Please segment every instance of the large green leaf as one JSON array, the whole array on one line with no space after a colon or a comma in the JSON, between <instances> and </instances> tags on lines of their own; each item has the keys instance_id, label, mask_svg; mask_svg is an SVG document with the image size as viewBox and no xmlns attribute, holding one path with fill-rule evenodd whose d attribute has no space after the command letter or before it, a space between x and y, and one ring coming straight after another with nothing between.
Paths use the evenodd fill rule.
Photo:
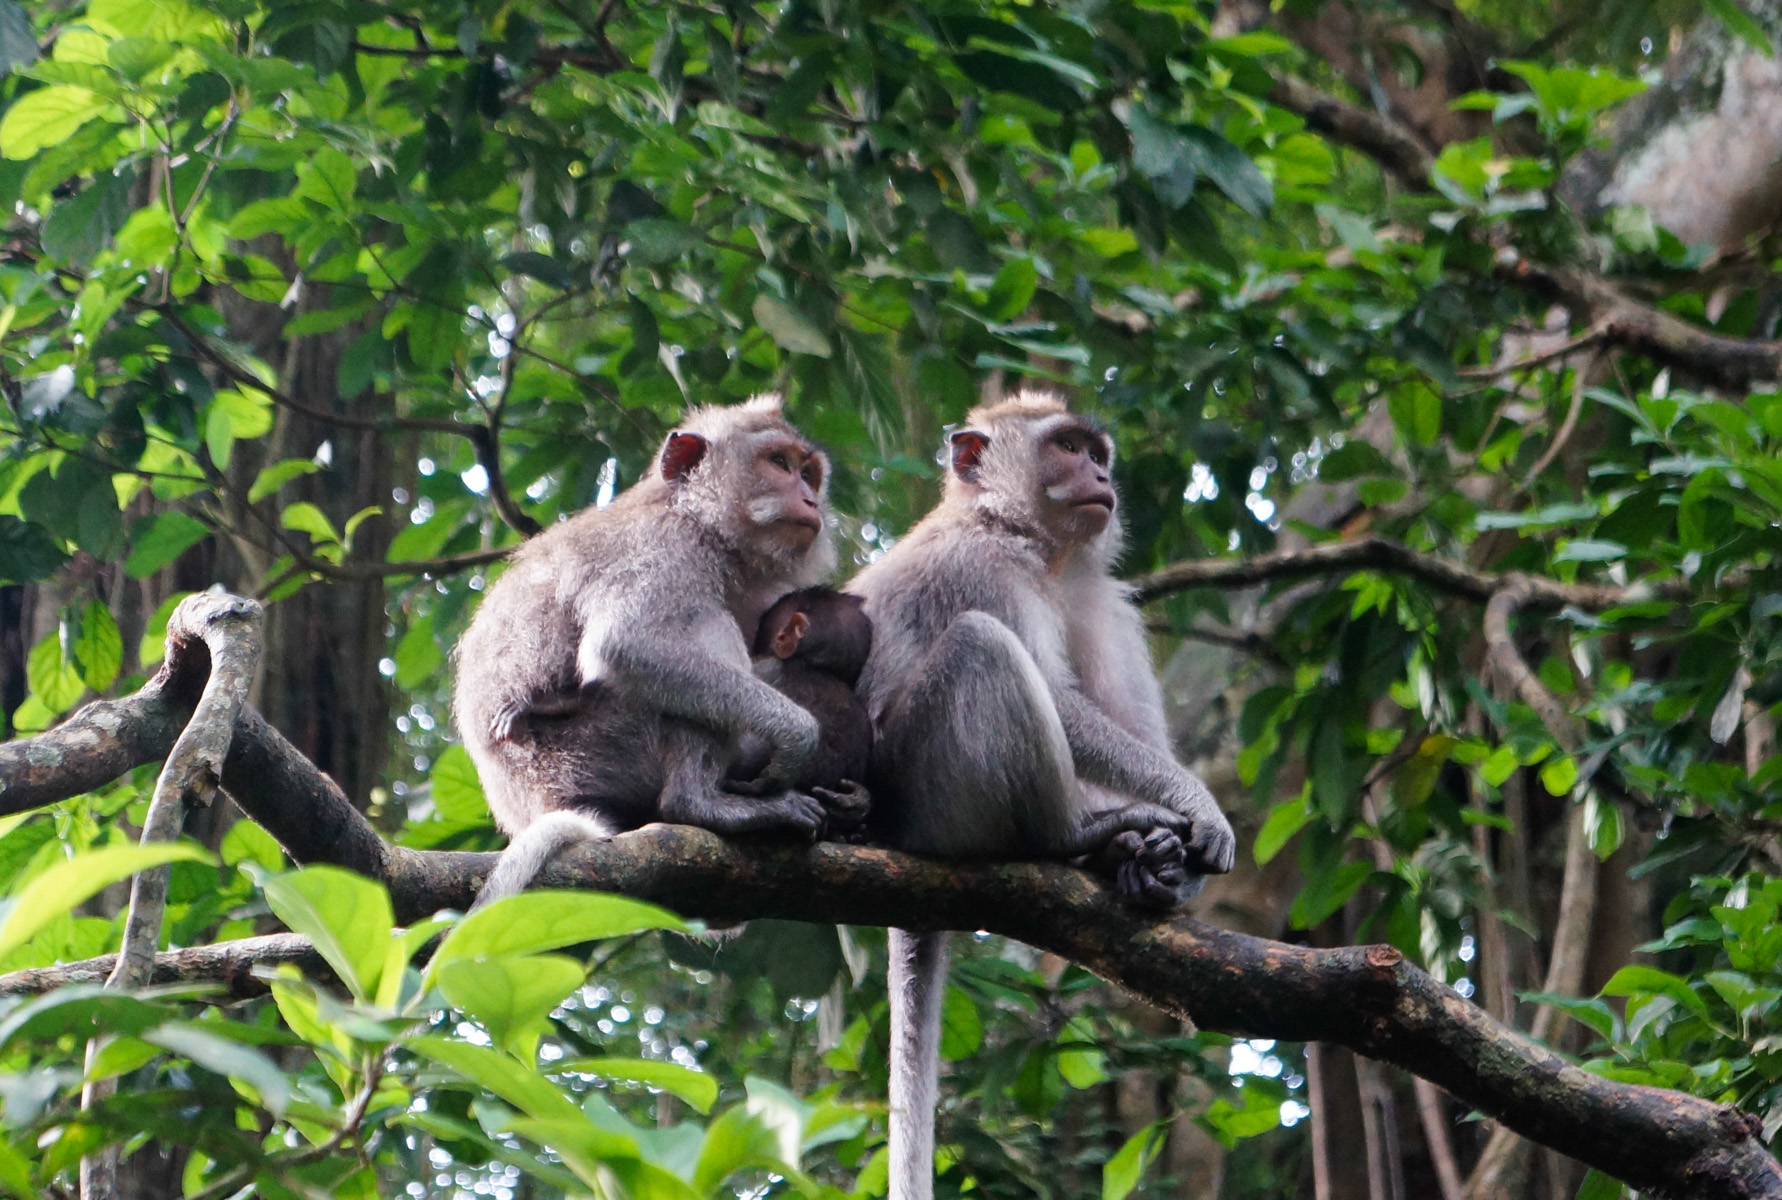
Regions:
<instances>
[{"instance_id":1,"label":"large green leaf","mask_svg":"<svg viewBox=\"0 0 1782 1200\"><path fill-rule=\"evenodd\" d=\"M33 877L19 892L3 903L4 917L0 921L0 958L24 944L49 923L112 884L142 871L173 862L215 862L209 853L196 845L178 842L138 846L113 846L78 854Z\"/></svg>"},{"instance_id":2,"label":"large green leaf","mask_svg":"<svg viewBox=\"0 0 1782 1200\"><path fill-rule=\"evenodd\" d=\"M303 868L266 881L264 891L268 905L287 927L309 939L355 996L366 1000L374 996L387 961L394 922L388 893L382 885L346 870L326 865Z\"/></svg>"},{"instance_id":3,"label":"large green leaf","mask_svg":"<svg viewBox=\"0 0 1782 1200\"><path fill-rule=\"evenodd\" d=\"M662 908L624 897L590 892L528 891L498 901L464 918L444 940L434 955L429 971L432 976L451 963L465 959L534 954L582 942L653 929L688 931L687 923Z\"/></svg>"}]
</instances>

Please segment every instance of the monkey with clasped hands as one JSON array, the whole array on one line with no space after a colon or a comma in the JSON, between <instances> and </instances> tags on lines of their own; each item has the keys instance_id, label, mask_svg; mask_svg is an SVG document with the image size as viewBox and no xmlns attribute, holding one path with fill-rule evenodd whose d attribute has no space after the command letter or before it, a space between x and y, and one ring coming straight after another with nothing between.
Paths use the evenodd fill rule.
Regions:
<instances>
[{"instance_id":1,"label":"monkey with clasped hands","mask_svg":"<svg viewBox=\"0 0 1782 1200\"><path fill-rule=\"evenodd\" d=\"M1006 401L976 409L948 440L945 490L941 504L846 588L864 599L875 637L860 686L878 731L872 779L875 830L897 849L949 859L1074 859L1114 872L1121 894L1142 907L1169 908L1197 890L1203 874L1229 871L1236 846L1230 827L1205 785L1174 760L1140 614L1111 570L1121 544L1109 435L1050 394L1025 390ZM944 935L891 932L892 1034L890 1200L927 1200L933 1192L933 1117L938 1086L938 1047L946 965Z\"/></svg>"}]
</instances>

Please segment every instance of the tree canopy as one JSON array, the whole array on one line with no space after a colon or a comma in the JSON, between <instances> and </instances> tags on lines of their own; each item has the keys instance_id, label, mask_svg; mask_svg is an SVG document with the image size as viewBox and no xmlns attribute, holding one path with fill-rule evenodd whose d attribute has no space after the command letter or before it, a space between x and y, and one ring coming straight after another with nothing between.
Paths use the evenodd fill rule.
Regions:
<instances>
[{"instance_id":1,"label":"tree canopy","mask_svg":"<svg viewBox=\"0 0 1782 1200\"><path fill-rule=\"evenodd\" d=\"M967 931L947 1001L940 1176L946 1194L1508 1198L1536 1194L1782 1195L1765 1148L1782 1125L1778 523L1782 516L1782 287L1773 254L1782 8L1771 0L1530 4L1517 0L821 0L599 0L0 0L0 712L16 742L0 749L0 972L0 1191L47 1196L121 1148L128 1195L879 1195L887 1028L882 935L905 881ZM1054 384L1115 434L1129 575L1150 619L1181 757L1206 775L1240 830L1241 870L1210 887L1195 916L1307 955L1183 923L1135 933L1074 874L931 876L872 851L757 849L823 904L742 888L743 851L649 838L601 850L557 882L632 887L676 912L609 895L531 896L442 932L421 901L458 905L496 836L449 717L450 650L487 581L524 537L636 480L682 408L773 390L836 461L832 495L854 565L882 551L935 500L939 438L983 393ZM162 963L109 990L72 964L120 949L131 877L166 880ZM1227 955L1318 995L1319 970L1347 964L1327 1013L1281 1012L1173 967ZM1609 1122L1627 1084L1669 1088L1750 1114L1702 1105ZM1119 935L1176 955L1148 975L1095 938ZM762 919L727 940L690 938L680 915ZM253 605L175 608L215 583ZM1539 1105L1602 1098L1573 1128ZM1534 1154L1512 1125L1591 1165ZM880 899L847 908L845 879Z\"/></svg>"}]
</instances>

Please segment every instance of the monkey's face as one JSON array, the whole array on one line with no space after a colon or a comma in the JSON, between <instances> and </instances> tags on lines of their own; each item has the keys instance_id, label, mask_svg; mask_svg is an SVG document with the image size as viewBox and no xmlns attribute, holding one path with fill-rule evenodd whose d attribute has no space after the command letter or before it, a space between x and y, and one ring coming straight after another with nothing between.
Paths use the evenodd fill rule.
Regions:
<instances>
[{"instance_id":1,"label":"monkey's face","mask_svg":"<svg viewBox=\"0 0 1782 1200\"><path fill-rule=\"evenodd\" d=\"M1050 533L1066 544L1081 545L1096 539L1106 530L1113 517L1117 501L1110 475L1112 445L1106 434L1091 424L1074 420L1042 427L1036 448L1039 515Z\"/></svg>"},{"instance_id":2,"label":"monkey's face","mask_svg":"<svg viewBox=\"0 0 1782 1200\"><path fill-rule=\"evenodd\" d=\"M757 443L751 465L747 520L762 536L799 555L809 550L822 533L824 524L823 487L827 463L822 453L797 437L776 435Z\"/></svg>"}]
</instances>

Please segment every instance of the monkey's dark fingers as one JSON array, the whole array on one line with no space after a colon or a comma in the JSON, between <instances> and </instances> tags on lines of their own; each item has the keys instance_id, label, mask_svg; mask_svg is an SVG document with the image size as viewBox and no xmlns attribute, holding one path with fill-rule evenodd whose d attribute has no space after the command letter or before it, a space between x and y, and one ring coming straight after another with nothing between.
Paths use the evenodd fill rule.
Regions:
<instances>
[{"instance_id":1,"label":"monkey's dark fingers","mask_svg":"<svg viewBox=\"0 0 1782 1200\"><path fill-rule=\"evenodd\" d=\"M822 802L816 796L796 791L786 791L778 802L784 806L790 832L809 841L816 841L821 835L825 824L826 810Z\"/></svg>"},{"instance_id":2,"label":"monkey's dark fingers","mask_svg":"<svg viewBox=\"0 0 1782 1200\"><path fill-rule=\"evenodd\" d=\"M811 792L824 802L831 830L856 827L865 820L871 808L871 793L863 785L844 779L840 789L813 788Z\"/></svg>"},{"instance_id":3,"label":"monkey's dark fingers","mask_svg":"<svg viewBox=\"0 0 1782 1200\"><path fill-rule=\"evenodd\" d=\"M1139 859L1133 859L1121 864L1116 877L1118 890L1125 901L1147 911L1164 912L1174 909L1181 901L1182 880L1169 878L1148 871Z\"/></svg>"},{"instance_id":4,"label":"monkey's dark fingers","mask_svg":"<svg viewBox=\"0 0 1782 1200\"><path fill-rule=\"evenodd\" d=\"M765 774L750 780L724 780L721 785L723 791L734 795L758 797L780 792L786 790L783 782L770 781Z\"/></svg>"}]
</instances>

